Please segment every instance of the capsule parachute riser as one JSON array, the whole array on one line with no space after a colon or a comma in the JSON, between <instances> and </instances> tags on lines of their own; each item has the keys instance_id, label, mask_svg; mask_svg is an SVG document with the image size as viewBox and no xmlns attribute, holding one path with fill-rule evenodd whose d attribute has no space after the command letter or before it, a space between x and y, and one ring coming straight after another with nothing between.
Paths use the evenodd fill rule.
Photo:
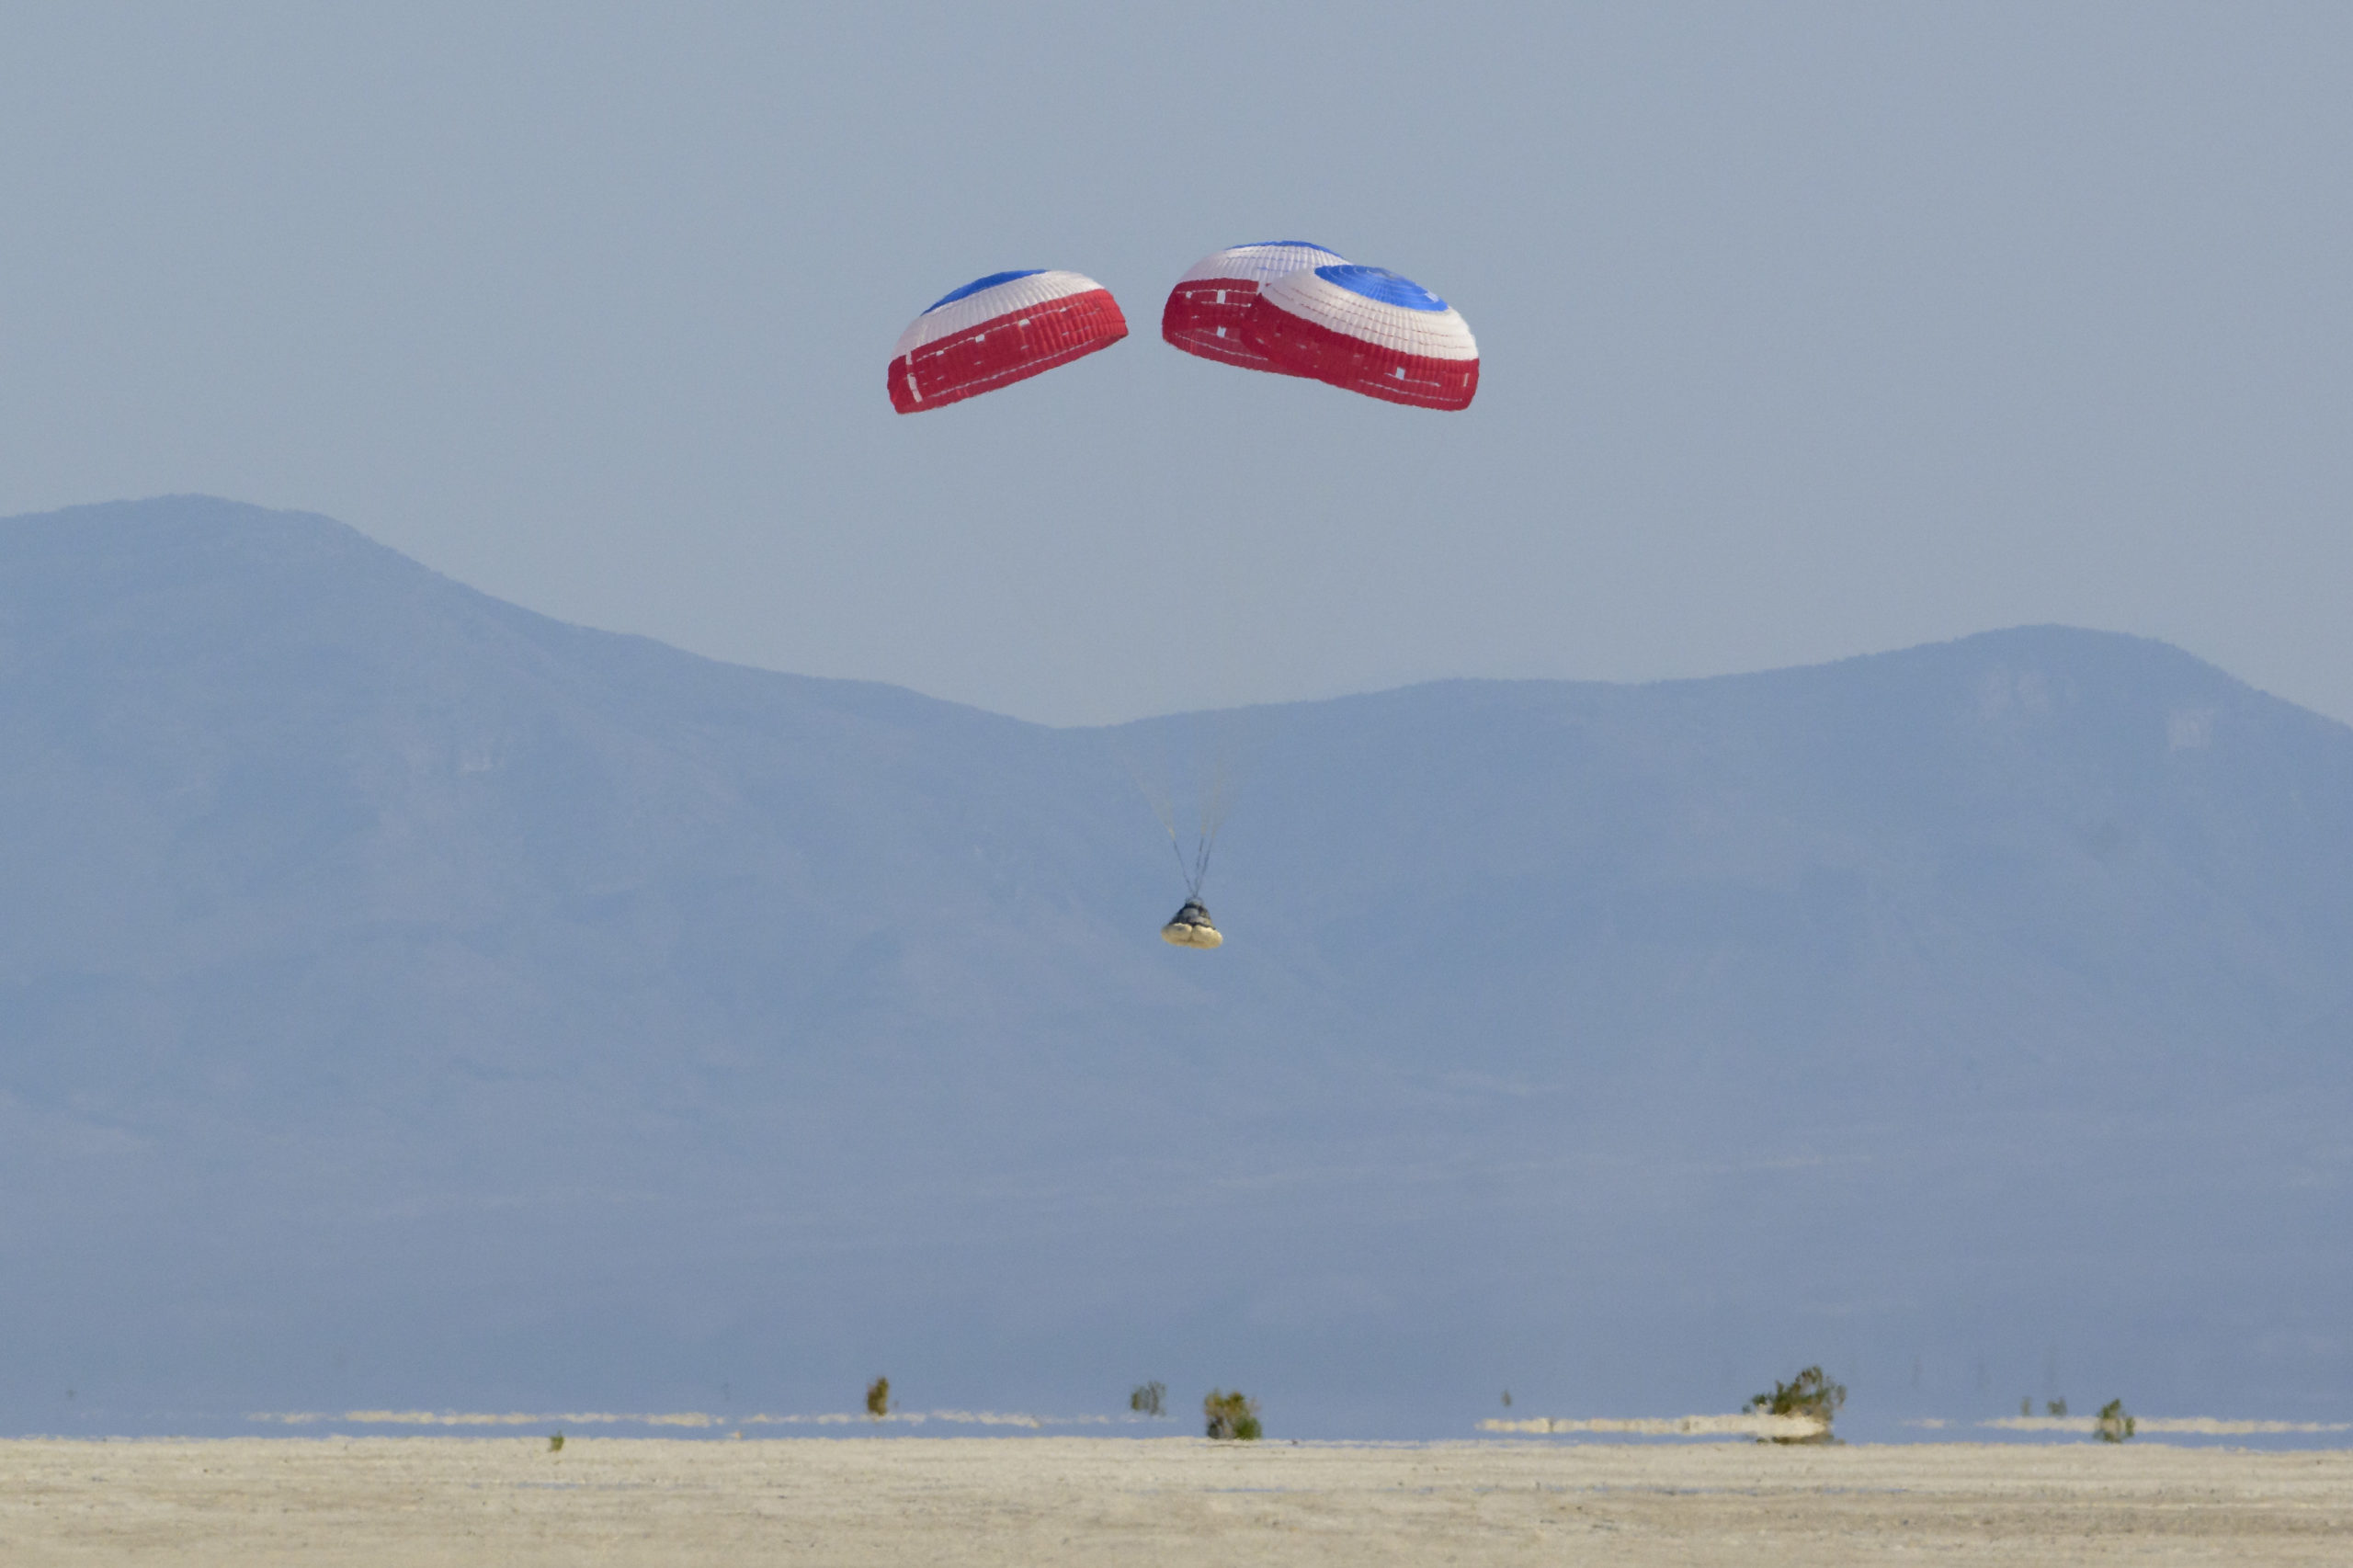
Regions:
<instances>
[{"instance_id":1,"label":"capsule parachute riser","mask_svg":"<svg viewBox=\"0 0 2353 1568\"><path fill-rule=\"evenodd\" d=\"M1203 358L1243 368L1289 375L1307 373L1276 363L1246 338L1245 322L1264 284L1285 274L1344 261L1336 253L1303 241L1282 241L1233 247L1201 258L1172 290L1163 310L1162 336L1169 345Z\"/></svg>"},{"instance_id":2,"label":"capsule parachute riser","mask_svg":"<svg viewBox=\"0 0 2353 1568\"><path fill-rule=\"evenodd\" d=\"M907 414L942 407L1017 382L1104 348L1128 335L1128 324L1110 292L1090 278L1068 271L1033 270L989 275L949 294L918 316L898 341L887 372L889 396L896 412Z\"/></svg>"},{"instance_id":3,"label":"capsule parachute riser","mask_svg":"<svg viewBox=\"0 0 2353 1568\"><path fill-rule=\"evenodd\" d=\"M1336 263L1284 274L1262 286L1243 324L1244 337L1276 367L1376 399L1437 411L1467 409L1477 391L1479 365L1477 345L1462 317L1437 295L1384 268Z\"/></svg>"}]
</instances>

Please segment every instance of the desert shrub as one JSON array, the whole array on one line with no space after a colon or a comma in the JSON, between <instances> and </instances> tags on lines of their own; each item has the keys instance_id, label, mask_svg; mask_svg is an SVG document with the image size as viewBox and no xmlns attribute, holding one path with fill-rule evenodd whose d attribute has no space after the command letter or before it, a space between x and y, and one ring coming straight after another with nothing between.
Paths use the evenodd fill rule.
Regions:
<instances>
[{"instance_id":1,"label":"desert shrub","mask_svg":"<svg viewBox=\"0 0 2353 1568\"><path fill-rule=\"evenodd\" d=\"M1160 1417L1165 1414L1165 1384L1155 1380L1139 1385L1131 1393L1130 1411L1154 1417Z\"/></svg>"},{"instance_id":2,"label":"desert shrub","mask_svg":"<svg viewBox=\"0 0 2353 1568\"><path fill-rule=\"evenodd\" d=\"M551 1435L549 1439L549 1451L552 1453L560 1453L564 1446L565 1439L563 1432L559 1431Z\"/></svg>"},{"instance_id":3,"label":"desert shrub","mask_svg":"<svg viewBox=\"0 0 2353 1568\"><path fill-rule=\"evenodd\" d=\"M2111 1399L2097 1413L2096 1430L2100 1440L2111 1443L2120 1443L2133 1437L2136 1430L2136 1421L2124 1408L2120 1399Z\"/></svg>"},{"instance_id":4,"label":"desert shrub","mask_svg":"<svg viewBox=\"0 0 2353 1568\"><path fill-rule=\"evenodd\" d=\"M1753 1413L1806 1417L1821 1422L1823 1430L1813 1436L1800 1437L1776 1437L1765 1439L1778 1443L1818 1443L1834 1441L1829 1429L1836 1410L1843 1405L1847 1392L1843 1385L1831 1381L1820 1365L1804 1368L1789 1383L1777 1382L1771 1392L1753 1396L1748 1406Z\"/></svg>"},{"instance_id":5,"label":"desert shrub","mask_svg":"<svg viewBox=\"0 0 2353 1568\"><path fill-rule=\"evenodd\" d=\"M880 1420L888 1413L891 1403L890 1380L886 1376L877 1378L868 1388L865 1398L866 1411L872 1419Z\"/></svg>"},{"instance_id":6,"label":"desert shrub","mask_svg":"<svg viewBox=\"0 0 2353 1568\"><path fill-rule=\"evenodd\" d=\"M2068 1413L2067 1403L2063 1397L2045 1403L2046 1415L2055 1418L2064 1418Z\"/></svg>"},{"instance_id":7,"label":"desert shrub","mask_svg":"<svg viewBox=\"0 0 2353 1568\"><path fill-rule=\"evenodd\" d=\"M1256 1440L1263 1435L1258 1415L1258 1403L1238 1391L1228 1392L1213 1389L1204 1399L1203 1407L1206 1419L1206 1437L1222 1440Z\"/></svg>"}]
</instances>

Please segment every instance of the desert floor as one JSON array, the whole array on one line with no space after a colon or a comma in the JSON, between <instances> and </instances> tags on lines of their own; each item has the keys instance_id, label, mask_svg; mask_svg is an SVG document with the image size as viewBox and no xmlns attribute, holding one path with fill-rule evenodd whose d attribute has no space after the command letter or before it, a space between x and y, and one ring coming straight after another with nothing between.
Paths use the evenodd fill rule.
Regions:
<instances>
[{"instance_id":1,"label":"desert floor","mask_svg":"<svg viewBox=\"0 0 2353 1568\"><path fill-rule=\"evenodd\" d=\"M544 1438L278 1438L220 1440L0 1440L0 1561L17 1568L53 1563L328 1564L1188 1563L1846 1563L1920 1551L1957 1563L2353 1562L2353 1451L2267 1453L2165 1447L1914 1445L1820 1449L1488 1442L1383 1446L1077 1438L665 1440L575 1439L551 1454Z\"/></svg>"}]
</instances>

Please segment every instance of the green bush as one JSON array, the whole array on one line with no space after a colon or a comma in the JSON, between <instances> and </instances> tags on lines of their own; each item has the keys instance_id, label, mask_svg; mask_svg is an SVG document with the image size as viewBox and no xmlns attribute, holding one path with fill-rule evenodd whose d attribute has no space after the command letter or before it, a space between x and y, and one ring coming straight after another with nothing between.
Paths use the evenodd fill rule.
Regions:
<instances>
[{"instance_id":1,"label":"green bush","mask_svg":"<svg viewBox=\"0 0 2353 1568\"><path fill-rule=\"evenodd\" d=\"M880 1420L889 1412L891 1401L890 1380L886 1376L877 1378L868 1388L865 1401L867 1412L871 1419Z\"/></svg>"},{"instance_id":2,"label":"green bush","mask_svg":"<svg viewBox=\"0 0 2353 1568\"><path fill-rule=\"evenodd\" d=\"M563 1434L560 1430L550 1437L549 1443L549 1451L552 1453L561 1452L564 1446L565 1440Z\"/></svg>"},{"instance_id":3,"label":"green bush","mask_svg":"<svg viewBox=\"0 0 2353 1568\"><path fill-rule=\"evenodd\" d=\"M1230 1392L1213 1390L1204 1398L1203 1406L1206 1421L1206 1436L1212 1439L1250 1441L1261 1438L1262 1427L1258 1416L1258 1403L1237 1391Z\"/></svg>"},{"instance_id":4,"label":"green bush","mask_svg":"<svg viewBox=\"0 0 2353 1568\"><path fill-rule=\"evenodd\" d=\"M1784 1444L1833 1442L1830 1427L1836 1411L1843 1405L1847 1392L1844 1386L1830 1381L1819 1364L1803 1369L1789 1383L1777 1382L1770 1392L1755 1395L1748 1408L1757 1414L1809 1417L1822 1423L1822 1431L1811 1437L1761 1439Z\"/></svg>"},{"instance_id":5,"label":"green bush","mask_svg":"<svg viewBox=\"0 0 2353 1568\"><path fill-rule=\"evenodd\" d=\"M1165 1384L1155 1380L1138 1386L1131 1392L1130 1406L1131 1412L1153 1417L1160 1417L1165 1414Z\"/></svg>"},{"instance_id":6,"label":"green bush","mask_svg":"<svg viewBox=\"0 0 2353 1568\"><path fill-rule=\"evenodd\" d=\"M2136 1421L2124 1408L2120 1399L2111 1399L2097 1414L2096 1430L2100 1440L2110 1443L2120 1443L2133 1437L2136 1430Z\"/></svg>"}]
</instances>

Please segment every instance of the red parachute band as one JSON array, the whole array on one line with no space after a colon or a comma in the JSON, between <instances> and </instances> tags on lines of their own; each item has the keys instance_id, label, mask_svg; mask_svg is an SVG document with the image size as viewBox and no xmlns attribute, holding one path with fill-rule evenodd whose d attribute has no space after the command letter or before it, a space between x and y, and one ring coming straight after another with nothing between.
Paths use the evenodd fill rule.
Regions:
<instances>
[{"instance_id":1,"label":"red parachute band","mask_svg":"<svg viewBox=\"0 0 2353 1568\"><path fill-rule=\"evenodd\" d=\"M1196 264L1173 289L1164 307L1161 335L1170 346L1204 358L1245 368L1285 374L1302 374L1274 362L1249 342L1243 325L1264 284L1285 274L1343 261L1337 254L1306 242L1286 241L1239 246L1214 253Z\"/></svg>"},{"instance_id":2,"label":"red parachute band","mask_svg":"<svg viewBox=\"0 0 2353 1568\"><path fill-rule=\"evenodd\" d=\"M896 412L906 414L941 407L1017 382L1108 347L1128 335L1127 323L1111 293L1091 278L1069 271L1032 270L989 275L949 293L917 317L899 340L887 372L889 395Z\"/></svg>"}]
</instances>

